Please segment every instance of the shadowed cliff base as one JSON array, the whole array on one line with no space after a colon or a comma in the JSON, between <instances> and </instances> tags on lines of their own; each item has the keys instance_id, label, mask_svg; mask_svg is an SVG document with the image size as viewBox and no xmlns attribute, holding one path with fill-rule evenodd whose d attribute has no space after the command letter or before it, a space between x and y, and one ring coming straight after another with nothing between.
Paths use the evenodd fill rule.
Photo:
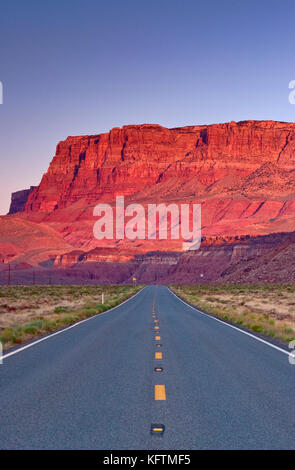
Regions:
<instances>
[{"instance_id":1,"label":"shadowed cliff base","mask_svg":"<svg viewBox=\"0 0 295 470\"><path fill-rule=\"evenodd\" d=\"M22 285L39 284L129 284L135 275L137 282L146 284L197 283L219 282L230 283L234 282L241 283L263 283L267 281L272 283L295 282L295 233L282 233L264 236L227 239L217 238L203 241L199 250L181 253L173 252L151 252L144 254L129 256L128 261L124 258L120 261L115 257L112 248L108 253L107 249L90 251L90 254L79 251L71 253L67 256L59 258L60 262L59 267L53 267L53 259L49 262L44 262L37 266L33 266L26 263L0 263L0 284Z\"/></svg>"}]
</instances>

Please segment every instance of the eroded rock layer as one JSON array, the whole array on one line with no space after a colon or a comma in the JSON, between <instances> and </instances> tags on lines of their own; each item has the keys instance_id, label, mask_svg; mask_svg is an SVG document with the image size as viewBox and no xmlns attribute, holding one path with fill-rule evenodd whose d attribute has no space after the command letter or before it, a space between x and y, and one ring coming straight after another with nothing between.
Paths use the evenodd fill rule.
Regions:
<instances>
[{"instance_id":1,"label":"eroded rock layer","mask_svg":"<svg viewBox=\"0 0 295 470\"><path fill-rule=\"evenodd\" d=\"M13 210L16 214L1 218L2 225L5 229L0 236L0 252L5 263L12 262L42 263L46 266L53 265L61 269L91 265L93 270L96 263L110 267L110 263L132 263L131 273L136 267L140 256L152 252L182 252L182 240L96 240L93 235L94 216L93 209L98 202L114 203L116 196L124 194L126 205L134 202L141 203L146 210L149 203L202 203L202 249L196 256L191 255L186 266L186 256L177 261L177 276L184 279L186 270L197 270L196 266L210 267L206 260L213 256L217 261L219 277L235 260L241 264L246 244L253 239L271 234L295 231L295 123L288 123L268 121L245 121L205 126L191 126L169 129L153 124L123 126L102 134L68 138L57 145L56 153L40 183L28 196L26 203ZM168 262L170 274L176 268L171 256L160 262L159 254L153 258L148 256L139 265L144 269L165 271ZM157 273L143 276L157 279ZM231 277L231 271L226 273L227 278ZM33 236L34 244L29 239ZM121 278L118 271L116 278Z\"/></svg>"}]
</instances>

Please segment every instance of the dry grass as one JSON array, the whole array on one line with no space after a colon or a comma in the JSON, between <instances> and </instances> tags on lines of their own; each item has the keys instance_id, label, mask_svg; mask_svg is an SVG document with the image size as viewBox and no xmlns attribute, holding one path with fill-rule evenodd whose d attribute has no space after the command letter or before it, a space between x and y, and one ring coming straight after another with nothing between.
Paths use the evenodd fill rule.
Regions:
<instances>
[{"instance_id":1,"label":"dry grass","mask_svg":"<svg viewBox=\"0 0 295 470\"><path fill-rule=\"evenodd\" d=\"M255 285L237 284L215 285L199 285L171 286L175 293L192 304L205 311L254 331L259 332L282 341L287 342L295 339L295 285Z\"/></svg>"},{"instance_id":2,"label":"dry grass","mask_svg":"<svg viewBox=\"0 0 295 470\"><path fill-rule=\"evenodd\" d=\"M140 290L141 286L86 286L33 286L29 287L23 286L0 287L0 339L5 349L17 344L27 341L35 337L50 333L60 328L86 318L100 313L119 304ZM104 304L101 303L101 296L104 291Z\"/></svg>"}]
</instances>

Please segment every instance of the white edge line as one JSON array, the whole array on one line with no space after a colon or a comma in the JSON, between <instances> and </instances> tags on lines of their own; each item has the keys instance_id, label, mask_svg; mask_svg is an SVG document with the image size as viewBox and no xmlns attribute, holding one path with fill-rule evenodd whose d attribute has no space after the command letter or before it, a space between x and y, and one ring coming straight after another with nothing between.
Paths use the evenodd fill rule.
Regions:
<instances>
[{"instance_id":1,"label":"white edge line","mask_svg":"<svg viewBox=\"0 0 295 470\"><path fill-rule=\"evenodd\" d=\"M223 324L224 325L236 330L257 340L289 356L290 356L291 352L289 352L280 347L276 346L269 342L263 339L240 328L230 324L225 321L222 320L208 314L190 305L179 297L168 287L169 291L179 300L192 309L195 310L202 315L204 315Z\"/></svg>"},{"instance_id":2,"label":"white edge line","mask_svg":"<svg viewBox=\"0 0 295 470\"><path fill-rule=\"evenodd\" d=\"M118 305L106 311L82 320L58 331L54 333L52 333L42 338L17 349L1 357L0 355L0 365L2 360L7 358L33 346L37 344L55 336L71 329L80 325L85 322L101 316L110 312L118 308L127 302L136 297L139 293L143 292L148 286L145 286L145 287L131 297L127 299Z\"/></svg>"}]
</instances>

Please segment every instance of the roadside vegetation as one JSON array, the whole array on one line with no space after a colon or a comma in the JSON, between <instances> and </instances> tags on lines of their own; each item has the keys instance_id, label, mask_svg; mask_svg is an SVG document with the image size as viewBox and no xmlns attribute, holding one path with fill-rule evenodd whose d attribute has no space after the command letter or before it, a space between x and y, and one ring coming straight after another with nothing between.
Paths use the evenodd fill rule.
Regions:
<instances>
[{"instance_id":1,"label":"roadside vegetation","mask_svg":"<svg viewBox=\"0 0 295 470\"><path fill-rule=\"evenodd\" d=\"M52 332L81 320L101 313L120 304L140 290L143 286L131 286L127 285L121 286L63 286L14 286L6 287L0 286L0 340L5 350L13 346ZM102 291L104 295L104 302L102 305Z\"/></svg>"},{"instance_id":2,"label":"roadside vegetation","mask_svg":"<svg viewBox=\"0 0 295 470\"><path fill-rule=\"evenodd\" d=\"M199 285L178 285L170 286L173 291L184 300L204 311L253 331L258 332L285 342L289 342L295 339L295 285L249 284L201 284Z\"/></svg>"}]
</instances>

